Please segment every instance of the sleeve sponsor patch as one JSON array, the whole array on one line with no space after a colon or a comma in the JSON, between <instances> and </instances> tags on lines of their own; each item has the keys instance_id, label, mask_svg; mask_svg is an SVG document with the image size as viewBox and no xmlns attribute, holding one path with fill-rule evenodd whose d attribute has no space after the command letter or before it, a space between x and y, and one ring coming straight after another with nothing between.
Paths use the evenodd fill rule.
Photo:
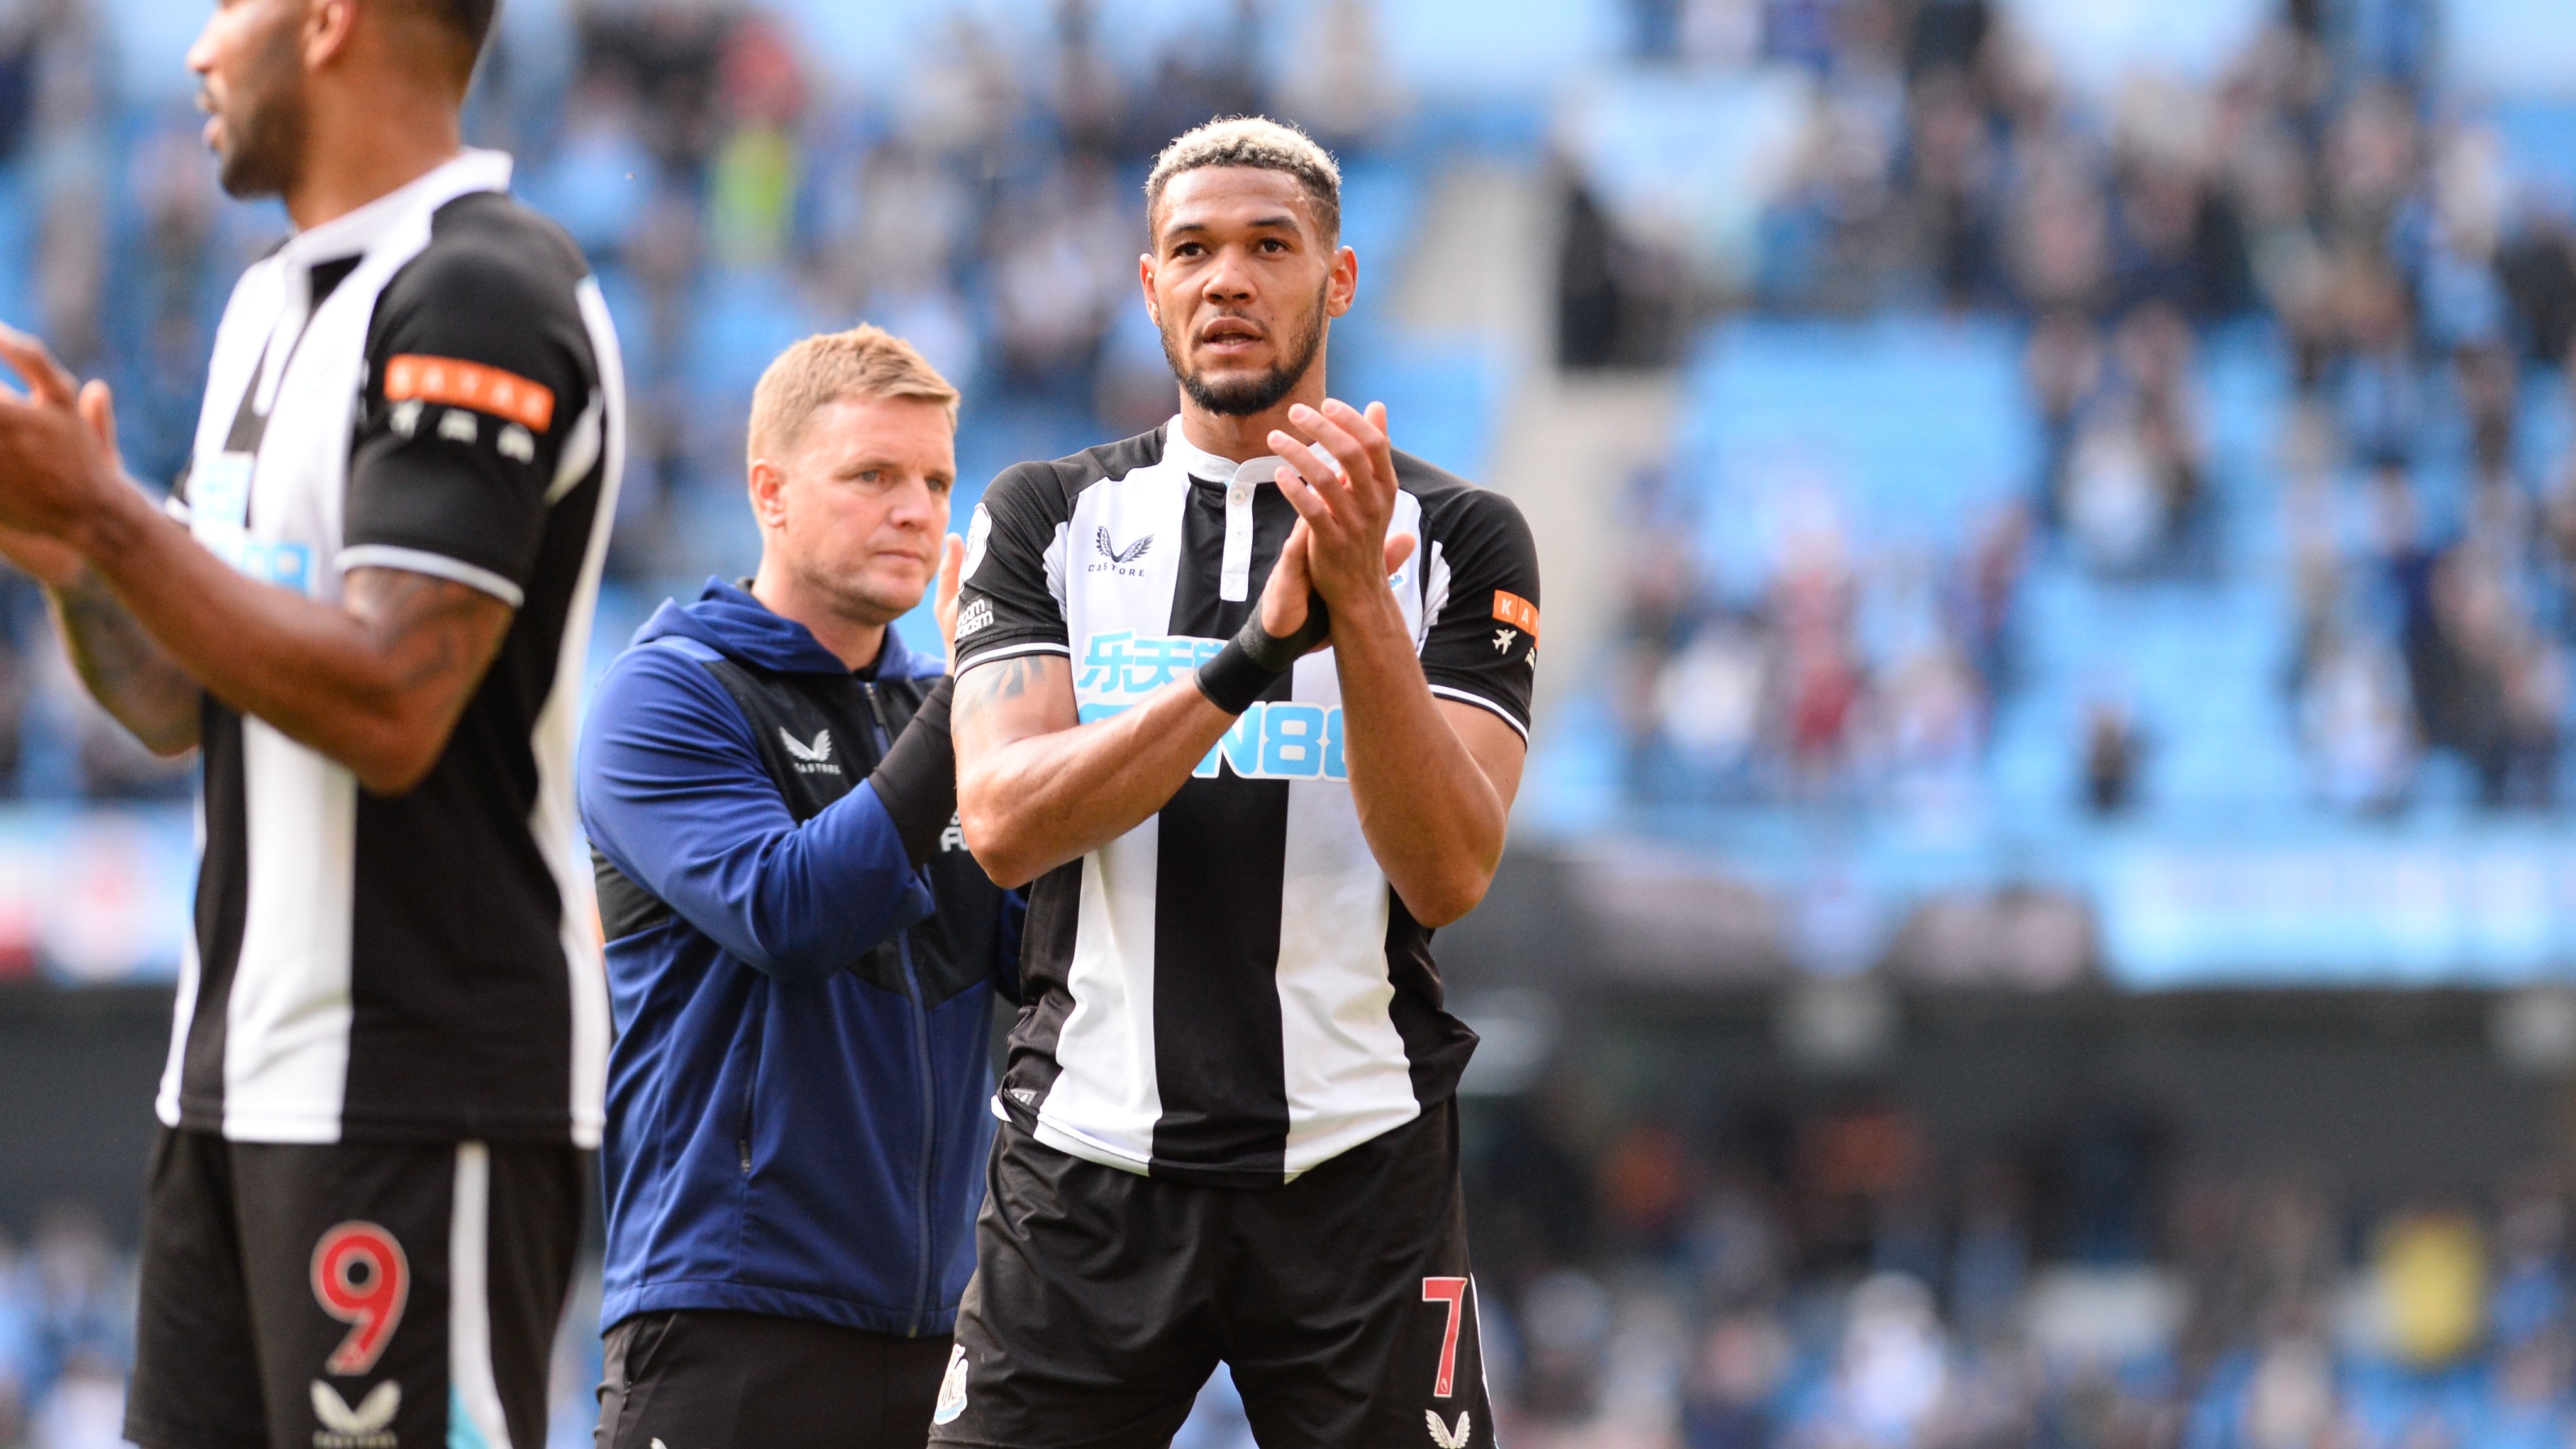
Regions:
<instances>
[{"instance_id":1,"label":"sleeve sponsor patch","mask_svg":"<svg viewBox=\"0 0 2576 1449\"><path fill-rule=\"evenodd\" d=\"M388 402L419 401L474 410L516 423L541 434L549 428L556 401L552 389L502 369L457 359L403 353L387 363L384 392Z\"/></svg>"},{"instance_id":2,"label":"sleeve sponsor patch","mask_svg":"<svg viewBox=\"0 0 2576 1449\"><path fill-rule=\"evenodd\" d=\"M1538 637L1540 630L1540 613L1537 607L1519 595L1497 588L1493 594L1492 617L1526 632L1533 640Z\"/></svg>"}]
</instances>

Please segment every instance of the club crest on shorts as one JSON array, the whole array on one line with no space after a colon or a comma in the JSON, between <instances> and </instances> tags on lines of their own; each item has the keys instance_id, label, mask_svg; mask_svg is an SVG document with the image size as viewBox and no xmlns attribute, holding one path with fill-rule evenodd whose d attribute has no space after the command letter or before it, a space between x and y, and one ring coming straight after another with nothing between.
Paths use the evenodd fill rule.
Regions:
<instances>
[{"instance_id":1,"label":"club crest on shorts","mask_svg":"<svg viewBox=\"0 0 2576 1449\"><path fill-rule=\"evenodd\" d=\"M952 1347L951 1358L936 1401L933 1421L934 1425L947 1425L960 1417L967 1406L967 1388L968 1364L966 1351L962 1345Z\"/></svg>"},{"instance_id":2,"label":"club crest on shorts","mask_svg":"<svg viewBox=\"0 0 2576 1449\"><path fill-rule=\"evenodd\" d=\"M321 1426L311 1438L315 1449L397 1449L398 1439L390 1427L401 1405L401 1385L392 1381L380 1382L353 1407L328 1383L316 1378L310 1385L311 1405Z\"/></svg>"}]
</instances>

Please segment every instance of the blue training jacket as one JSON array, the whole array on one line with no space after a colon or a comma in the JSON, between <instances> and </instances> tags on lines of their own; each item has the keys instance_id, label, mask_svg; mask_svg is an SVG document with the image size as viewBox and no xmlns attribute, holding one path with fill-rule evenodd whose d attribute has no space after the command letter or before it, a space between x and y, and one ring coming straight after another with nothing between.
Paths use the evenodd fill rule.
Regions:
<instances>
[{"instance_id":1,"label":"blue training jacket","mask_svg":"<svg viewBox=\"0 0 2576 1449\"><path fill-rule=\"evenodd\" d=\"M989 1032L995 984L1016 981L1017 902L982 877L952 825L940 853L916 872L865 775L943 671L940 660L908 652L890 628L877 664L854 674L807 632L736 587L713 580L694 604L665 603L603 677L587 719L579 759L579 808L599 865L614 1026L602 1168L607 1224L603 1330L638 1312L684 1309L746 1310L904 1336L948 1333L973 1263L973 1230L991 1138Z\"/></svg>"}]
</instances>

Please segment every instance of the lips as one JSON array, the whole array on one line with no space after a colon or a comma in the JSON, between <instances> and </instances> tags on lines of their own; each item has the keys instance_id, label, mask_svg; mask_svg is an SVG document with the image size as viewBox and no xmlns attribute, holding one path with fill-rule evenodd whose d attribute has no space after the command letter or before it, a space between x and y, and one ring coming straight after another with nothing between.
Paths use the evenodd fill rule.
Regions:
<instances>
[{"instance_id":1,"label":"lips","mask_svg":"<svg viewBox=\"0 0 2576 1449\"><path fill-rule=\"evenodd\" d=\"M1263 338L1262 330L1251 323L1232 319L1215 321L1201 330L1199 340L1201 347L1230 350L1258 344Z\"/></svg>"}]
</instances>

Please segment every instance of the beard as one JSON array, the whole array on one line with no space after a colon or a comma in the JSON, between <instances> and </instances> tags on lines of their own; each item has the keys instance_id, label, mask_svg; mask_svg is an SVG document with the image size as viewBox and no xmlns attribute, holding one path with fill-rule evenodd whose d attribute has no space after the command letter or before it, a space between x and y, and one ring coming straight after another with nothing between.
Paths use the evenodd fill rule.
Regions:
<instances>
[{"instance_id":1,"label":"beard","mask_svg":"<svg viewBox=\"0 0 2576 1449\"><path fill-rule=\"evenodd\" d=\"M1162 329L1162 342L1168 365L1191 402L1207 412L1222 416L1253 416L1273 408L1290 395L1310 371L1320 353L1326 329L1325 294L1319 289L1308 325L1286 358L1261 375L1212 380L1187 368L1175 328Z\"/></svg>"},{"instance_id":2,"label":"beard","mask_svg":"<svg viewBox=\"0 0 2576 1449\"><path fill-rule=\"evenodd\" d=\"M278 23L246 71L229 90L233 106L222 114L224 145L219 150L219 182L227 194L239 200L282 195L300 178L307 138L309 109L303 91L297 25Z\"/></svg>"}]
</instances>

